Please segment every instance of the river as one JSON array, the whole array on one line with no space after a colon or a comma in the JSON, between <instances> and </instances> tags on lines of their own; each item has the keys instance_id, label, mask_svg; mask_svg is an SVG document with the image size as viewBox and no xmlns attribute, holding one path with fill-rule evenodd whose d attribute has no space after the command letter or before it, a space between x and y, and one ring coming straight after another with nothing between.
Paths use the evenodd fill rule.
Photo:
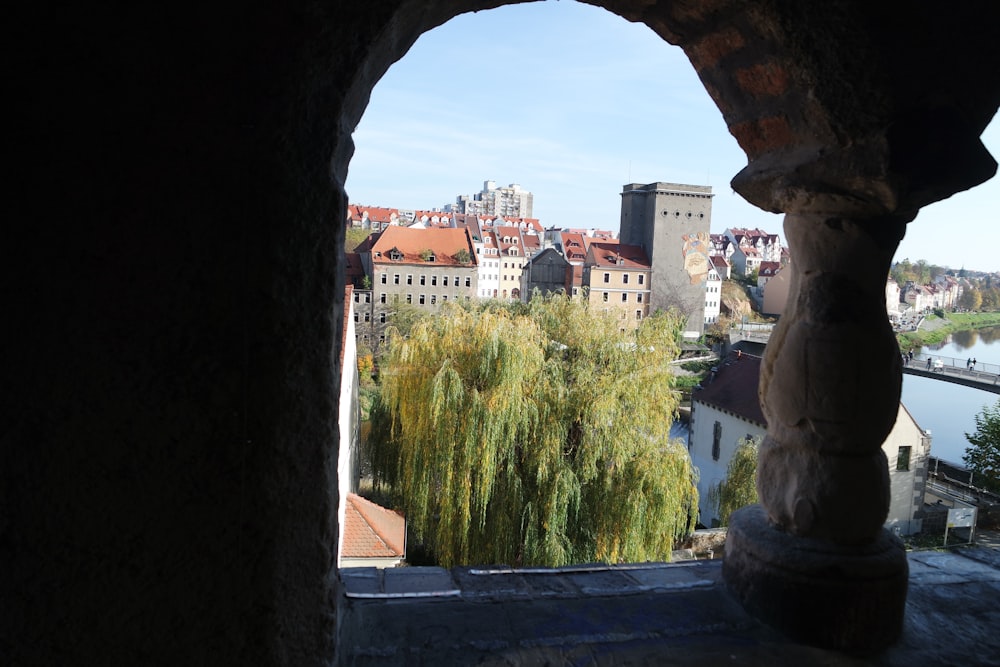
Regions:
<instances>
[{"instance_id":1,"label":"river","mask_svg":"<svg viewBox=\"0 0 1000 667\"><path fill-rule=\"evenodd\" d=\"M994 405L999 395L968 387L916 376L903 375L902 402L921 428L932 432L931 454L946 460L961 464L963 454L968 444L964 434L975 430L975 415L986 405ZM1000 363L1000 326L972 331L956 332L943 344L923 348L922 352L937 356L961 359L976 358L978 362L994 365Z\"/></svg>"},{"instance_id":2,"label":"river","mask_svg":"<svg viewBox=\"0 0 1000 667\"><path fill-rule=\"evenodd\" d=\"M902 402L920 428L931 431L931 455L962 465L962 457L968 444L964 434L975 431L975 416L985 405L994 405L1000 396L974 388L917 376L903 375ZM993 365L1000 364L1000 326L975 331L957 332L944 344L922 348L922 352L944 357L963 359L974 357L978 362ZM688 424L676 421L672 429L672 436L687 439Z\"/></svg>"}]
</instances>

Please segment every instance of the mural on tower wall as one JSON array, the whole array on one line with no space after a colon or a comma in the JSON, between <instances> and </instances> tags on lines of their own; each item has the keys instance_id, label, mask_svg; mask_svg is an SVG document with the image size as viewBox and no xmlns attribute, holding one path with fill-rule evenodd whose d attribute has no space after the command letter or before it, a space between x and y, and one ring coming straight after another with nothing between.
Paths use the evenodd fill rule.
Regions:
<instances>
[{"instance_id":1,"label":"mural on tower wall","mask_svg":"<svg viewBox=\"0 0 1000 667\"><path fill-rule=\"evenodd\" d=\"M709 256L711 247L709 233L698 231L700 232L682 235L683 245L682 253L684 269L688 274L692 285L703 284L707 279L708 273L712 265Z\"/></svg>"}]
</instances>

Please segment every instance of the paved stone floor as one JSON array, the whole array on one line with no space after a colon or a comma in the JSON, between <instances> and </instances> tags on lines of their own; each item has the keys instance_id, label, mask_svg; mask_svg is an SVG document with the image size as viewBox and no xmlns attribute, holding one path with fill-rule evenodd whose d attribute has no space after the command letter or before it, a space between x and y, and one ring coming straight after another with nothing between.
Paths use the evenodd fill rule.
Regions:
<instances>
[{"instance_id":1,"label":"paved stone floor","mask_svg":"<svg viewBox=\"0 0 1000 667\"><path fill-rule=\"evenodd\" d=\"M655 665L705 667L714 665L891 666L919 667L935 665L1000 666L1000 549L981 545L942 551L910 552L910 580L904 636L895 646L877 656L857 657L796 644L747 615L721 584L721 561L550 569L464 568L343 569L343 592L338 601L338 665Z\"/></svg>"}]
</instances>

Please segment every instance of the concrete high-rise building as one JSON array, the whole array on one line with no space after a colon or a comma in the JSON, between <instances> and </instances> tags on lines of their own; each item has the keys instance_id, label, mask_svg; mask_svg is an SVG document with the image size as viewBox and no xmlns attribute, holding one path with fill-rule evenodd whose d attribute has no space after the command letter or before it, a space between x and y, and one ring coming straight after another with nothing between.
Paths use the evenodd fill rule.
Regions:
<instances>
[{"instance_id":1,"label":"concrete high-rise building","mask_svg":"<svg viewBox=\"0 0 1000 667\"><path fill-rule=\"evenodd\" d=\"M507 218L532 218L533 193L521 189L520 185L516 184L498 188L495 181L489 180L484 182L483 190L473 195L461 195L456 198L455 212L493 217L500 216Z\"/></svg>"},{"instance_id":2,"label":"concrete high-rise building","mask_svg":"<svg viewBox=\"0 0 1000 667\"><path fill-rule=\"evenodd\" d=\"M706 282L712 267L709 257L712 197L711 186L688 185L658 182L645 185L631 184L623 186L620 228L620 243L641 246L649 257L652 269L651 284L651 309L675 307L688 316L684 334L690 338L702 335L705 322Z\"/></svg>"}]
</instances>

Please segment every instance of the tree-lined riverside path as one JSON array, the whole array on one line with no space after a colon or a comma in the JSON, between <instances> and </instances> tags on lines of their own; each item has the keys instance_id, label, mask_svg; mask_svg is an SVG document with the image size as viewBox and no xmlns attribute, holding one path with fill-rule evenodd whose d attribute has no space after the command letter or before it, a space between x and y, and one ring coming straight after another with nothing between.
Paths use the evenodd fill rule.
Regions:
<instances>
[{"instance_id":1,"label":"tree-lined riverside path","mask_svg":"<svg viewBox=\"0 0 1000 667\"><path fill-rule=\"evenodd\" d=\"M1000 365L977 361L972 371L968 367L968 360L922 353L914 355L913 360L903 365L903 373L926 377L971 387L1000 395Z\"/></svg>"}]
</instances>

